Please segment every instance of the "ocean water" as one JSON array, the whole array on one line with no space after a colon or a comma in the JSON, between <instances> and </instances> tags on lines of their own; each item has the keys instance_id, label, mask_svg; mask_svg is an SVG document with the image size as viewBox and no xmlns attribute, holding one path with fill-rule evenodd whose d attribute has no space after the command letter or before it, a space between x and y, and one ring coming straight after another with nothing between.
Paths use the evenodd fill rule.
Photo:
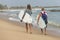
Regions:
<instances>
[{"instance_id":1,"label":"ocean water","mask_svg":"<svg viewBox=\"0 0 60 40\"><path fill-rule=\"evenodd\" d=\"M49 23L57 26L60 26L60 12L48 12L48 17Z\"/></svg>"},{"instance_id":2,"label":"ocean water","mask_svg":"<svg viewBox=\"0 0 60 40\"><path fill-rule=\"evenodd\" d=\"M48 23L52 25L59 26L60 28L60 20L59 22L60 18L60 12L52 12L46 11L48 14ZM36 10L38 11L32 12L36 14L32 14L32 15L35 19L36 17L40 12L40 10Z\"/></svg>"},{"instance_id":3,"label":"ocean water","mask_svg":"<svg viewBox=\"0 0 60 40\"><path fill-rule=\"evenodd\" d=\"M52 25L59 26L60 26L60 12L51 12L47 11L48 15L48 23ZM14 21L19 21L19 17L18 16L20 11L3 11L5 12L0 12L0 18L2 16L3 17L7 17L7 19ZM32 13L33 11L32 18L33 16L33 21L37 20L36 19L36 17L40 12L40 10L33 10Z\"/></svg>"}]
</instances>

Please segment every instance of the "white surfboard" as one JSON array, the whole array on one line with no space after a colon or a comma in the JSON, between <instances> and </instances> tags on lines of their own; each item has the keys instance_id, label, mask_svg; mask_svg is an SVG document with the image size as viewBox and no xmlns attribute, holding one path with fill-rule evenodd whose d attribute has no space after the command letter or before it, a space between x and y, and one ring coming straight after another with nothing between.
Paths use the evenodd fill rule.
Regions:
<instances>
[{"instance_id":1,"label":"white surfboard","mask_svg":"<svg viewBox=\"0 0 60 40\"><path fill-rule=\"evenodd\" d=\"M32 23L32 18L27 12L24 17L23 22L28 23ZM21 21L24 14L24 10L22 10L21 12L20 10L19 17Z\"/></svg>"},{"instance_id":2,"label":"white surfboard","mask_svg":"<svg viewBox=\"0 0 60 40\"><path fill-rule=\"evenodd\" d=\"M38 23L39 28L40 28L44 29L46 26L46 25L43 19L42 18L41 16Z\"/></svg>"},{"instance_id":3,"label":"white surfboard","mask_svg":"<svg viewBox=\"0 0 60 40\"><path fill-rule=\"evenodd\" d=\"M21 10L18 16L21 21L24 13L23 9L22 12Z\"/></svg>"}]
</instances>

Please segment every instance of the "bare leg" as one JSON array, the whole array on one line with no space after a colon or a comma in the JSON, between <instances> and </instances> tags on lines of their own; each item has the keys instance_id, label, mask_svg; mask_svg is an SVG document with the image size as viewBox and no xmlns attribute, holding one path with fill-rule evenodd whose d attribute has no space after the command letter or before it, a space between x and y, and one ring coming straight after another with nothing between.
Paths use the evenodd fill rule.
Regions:
<instances>
[{"instance_id":1,"label":"bare leg","mask_svg":"<svg viewBox=\"0 0 60 40\"><path fill-rule=\"evenodd\" d=\"M45 30L45 34L46 36L46 32L47 24Z\"/></svg>"},{"instance_id":2,"label":"bare leg","mask_svg":"<svg viewBox=\"0 0 60 40\"><path fill-rule=\"evenodd\" d=\"M32 24L29 24L30 34L32 34Z\"/></svg>"},{"instance_id":3,"label":"bare leg","mask_svg":"<svg viewBox=\"0 0 60 40\"><path fill-rule=\"evenodd\" d=\"M45 36L46 34L46 27L45 29Z\"/></svg>"},{"instance_id":4,"label":"bare leg","mask_svg":"<svg viewBox=\"0 0 60 40\"><path fill-rule=\"evenodd\" d=\"M41 33L43 34L43 29L41 29Z\"/></svg>"},{"instance_id":5,"label":"bare leg","mask_svg":"<svg viewBox=\"0 0 60 40\"><path fill-rule=\"evenodd\" d=\"M26 32L28 32L28 24L26 22Z\"/></svg>"}]
</instances>

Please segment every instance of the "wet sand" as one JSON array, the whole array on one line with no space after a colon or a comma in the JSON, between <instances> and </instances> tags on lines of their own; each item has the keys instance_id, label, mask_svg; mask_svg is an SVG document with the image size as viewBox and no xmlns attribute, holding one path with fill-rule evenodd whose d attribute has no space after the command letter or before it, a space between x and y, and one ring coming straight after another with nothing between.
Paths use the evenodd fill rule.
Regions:
<instances>
[{"instance_id":1,"label":"wet sand","mask_svg":"<svg viewBox=\"0 0 60 40\"><path fill-rule=\"evenodd\" d=\"M25 24L17 22L15 22L3 19L0 19L0 40L60 40L60 36L52 35L55 34L55 31L49 30L47 28L47 35L42 35L38 29L34 28L33 28L32 32L34 33L30 34L29 31L27 34L25 31L25 26L24 28Z\"/></svg>"}]
</instances>

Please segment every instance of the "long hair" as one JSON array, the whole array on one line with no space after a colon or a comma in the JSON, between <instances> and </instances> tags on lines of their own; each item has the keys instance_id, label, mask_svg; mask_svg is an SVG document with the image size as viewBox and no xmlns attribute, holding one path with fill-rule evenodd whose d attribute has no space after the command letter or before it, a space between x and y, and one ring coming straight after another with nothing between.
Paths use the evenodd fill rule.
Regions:
<instances>
[{"instance_id":1,"label":"long hair","mask_svg":"<svg viewBox=\"0 0 60 40\"><path fill-rule=\"evenodd\" d=\"M27 6L27 9L32 10L31 5L29 3Z\"/></svg>"}]
</instances>

